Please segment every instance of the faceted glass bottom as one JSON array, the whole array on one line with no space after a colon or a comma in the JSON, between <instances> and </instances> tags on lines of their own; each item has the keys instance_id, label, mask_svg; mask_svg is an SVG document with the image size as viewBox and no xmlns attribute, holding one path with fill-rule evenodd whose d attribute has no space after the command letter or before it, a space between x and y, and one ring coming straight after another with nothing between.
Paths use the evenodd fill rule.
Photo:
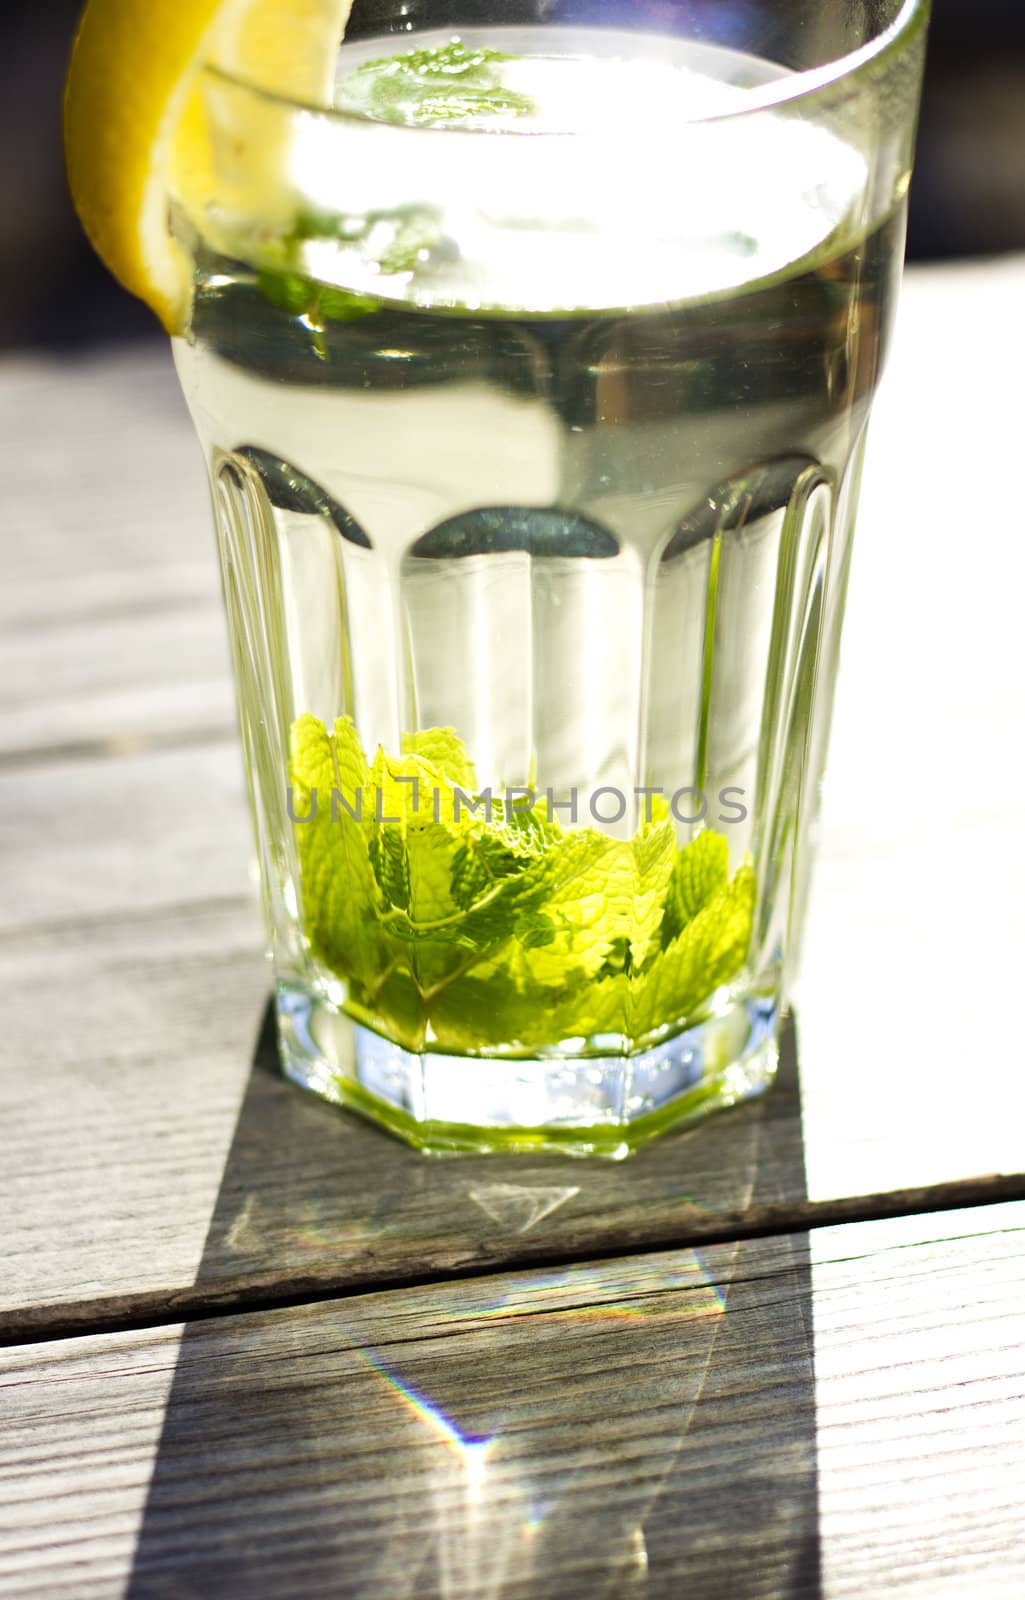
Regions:
<instances>
[{"instance_id":1,"label":"faceted glass bottom","mask_svg":"<svg viewBox=\"0 0 1025 1600\"><path fill-rule=\"evenodd\" d=\"M282 1064L287 1077L334 1103L355 1110L427 1153L544 1151L620 1159L667 1128L761 1093L772 1082L778 1061L778 1004L773 997L734 1000L704 1022L636 1054L553 1054L544 1058L477 1056L410 1052L366 1028L322 998L293 983L278 984L277 1009Z\"/></svg>"}]
</instances>

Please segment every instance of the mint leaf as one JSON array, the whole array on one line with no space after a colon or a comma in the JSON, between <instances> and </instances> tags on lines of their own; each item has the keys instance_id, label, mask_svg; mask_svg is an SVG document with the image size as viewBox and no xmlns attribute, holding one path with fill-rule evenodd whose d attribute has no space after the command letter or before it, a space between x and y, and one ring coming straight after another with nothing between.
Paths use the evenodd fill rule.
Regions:
<instances>
[{"instance_id":1,"label":"mint leaf","mask_svg":"<svg viewBox=\"0 0 1025 1600\"><path fill-rule=\"evenodd\" d=\"M341 84L342 102L347 109L360 111L376 120L407 125L452 126L473 119L530 115L537 107L528 95L502 86L499 68L512 57L495 49L483 48L469 49L455 36L445 46L416 49L363 63Z\"/></svg>"},{"instance_id":2,"label":"mint leaf","mask_svg":"<svg viewBox=\"0 0 1025 1600\"><path fill-rule=\"evenodd\" d=\"M290 770L294 816L312 818L296 825L304 932L314 954L332 969L372 988L390 962L386 935L379 921L380 900L363 825L333 800L339 794L355 809L359 792L369 783L369 771L351 720L339 719L330 735L322 722L306 714L292 726Z\"/></svg>"},{"instance_id":3,"label":"mint leaf","mask_svg":"<svg viewBox=\"0 0 1025 1600\"><path fill-rule=\"evenodd\" d=\"M640 969L656 946L664 918L666 900L679 858L675 842L675 833L671 822L665 820L655 822L641 830L632 842L636 879L632 908L628 912L628 925L622 930L629 939L632 970Z\"/></svg>"},{"instance_id":4,"label":"mint leaf","mask_svg":"<svg viewBox=\"0 0 1025 1600\"><path fill-rule=\"evenodd\" d=\"M531 872L541 853L536 832L509 825L500 801L493 807L491 820L465 803L475 796L476 776L462 745L452 730L435 729L406 737L404 755L394 759L379 749L370 773L374 799L369 851L379 886L389 907L382 916L390 938L401 946L427 1003L456 975L495 952L512 936L518 918L542 898L546 888L538 871Z\"/></svg>"},{"instance_id":5,"label":"mint leaf","mask_svg":"<svg viewBox=\"0 0 1025 1600\"><path fill-rule=\"evenodd\" d=\"M667 944L726 886L729 873L729 847L725 837L704 828L677 856L668 893L662 943Z\"/></svg>"},{"instance_id":6,"label":"mint leaf","mask_svg":"<svg viewBox=\"0 0 1025 1600\"><path fill-rule=\"evenodd\" d=\"M545 849L545 837L539 833L511 826L499 818L488 827L468 828L452 859L452 894L458 904L468 911L503 879L526 871L529 866Z\"/></svg>"},{"instance_id":7,"label":"mint leaf","mask_svg":"<svg viewBox=\"0 0 1025 1600\"><path fill-rule=\"evenodd\" d=\"M680 850L669 820L652 821L626 842L591 828L566 830L532 810L492 802L490 816L459 804L458 790L474 795L477 775L453 729L429 729L405 736L399 757L379 750L369 766L350 718L338 719L332 732L308 715L293 725L291 773L295 814L309 814L317 790L316 816L297 826L306 935L315 956L350 984L352 1012L415 1050L429 1034L438 1048L475 1053L499 1046L530 1049L609 1035L624 1049L694 1019L716 990L742 971L750 938L755 892L753 868L745 863L730 880L727 840L706 830Z\"/></svg>"},{"instance_id":8,"label":"mint leaf","mask_svg":"<svg viewBox=\"0 0 1025 1600\"><path fill-rule=\"evenodd\" d=\"M452 728L432 728L402 735L402 754L418 756L431 765L447 783L459 786L468 792L475 792L477 787L476 773L462 742Z\"/></svg>"},{"instance_id":9,"label":"mint leaf","mask_svg":"<svg viewBox=\"0 0 1025 1600\"><path fill-rule=\"evenodd\" d=\"M540 904L547 925L545 937L539 937L536 923L528 926L529 939L520 938L521 947L513 964L520 983L580 986L598 977L640 968L656 943L675 852L672 826L663 823L641 832L633 841L614 840L592 828L565 834L560 844L548 850L544 900Z\"/></svg>"},{"instance_id":10,"label":"mint leaf","mask_svg":"<svg viewBox=\"0 0 1025 1600\"><path fill-rule=\"evenodd\" d=\"M755 886L753 867L746 863L692 918L631 989L628 1011L628 1033L639 1039L669 1023L689 1018L719 987L737 975L746 959L753 921Z\"/></svg>"},{"instance_id":11,"label":"mint leaf","mask_svg":"<svg viewBox=\"0 0 1025 1600\"><path fill-rule=\"evenodd\" d=\"M292 271L277 271L265 265L257 274L257 287L267 301L295 316L306 316L313 325L321 325L326 321L341 322L353 320L380 310L380 302L368 296L321 283L303 274ZM292 239L285 242L291 247Z\"/></svg>"}]
</instances>

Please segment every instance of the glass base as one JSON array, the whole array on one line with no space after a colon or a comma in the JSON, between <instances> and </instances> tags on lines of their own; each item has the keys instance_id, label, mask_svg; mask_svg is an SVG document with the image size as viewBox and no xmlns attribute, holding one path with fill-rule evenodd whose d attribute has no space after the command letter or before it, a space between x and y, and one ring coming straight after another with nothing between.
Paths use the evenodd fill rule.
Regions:
<instances>
[{"instance_id":1,"label":"glass base","mask_svg":"<svg viewBox=\"0 0 1025 1600\"><path fill-rule=\"evenodd\" d=\"M771 1083L777 1068L779 1007L774 997L733 1000L702 1023L637 1054L553 1054L545 1058L463 1056L426 1052L416 1054L388 1041L303 987L282 981L276 993L282 1067L289 1078L333 1103L358 1111L428 1154L545 1151L620 1159L667 1128L761 1093Z\"/></svg>"}]
</instances>

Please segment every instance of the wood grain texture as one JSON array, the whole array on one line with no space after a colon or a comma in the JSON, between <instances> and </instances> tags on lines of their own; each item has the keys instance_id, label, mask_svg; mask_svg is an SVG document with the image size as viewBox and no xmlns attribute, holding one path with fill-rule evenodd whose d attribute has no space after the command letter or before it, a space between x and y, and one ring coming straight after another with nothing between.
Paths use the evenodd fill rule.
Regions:
<instances>
[{"instance_id":1,"label":"wood grain texture","mask_svg":"<svg viewBox=\"0 0 1025 1600\"><path fill-rule=\"evenodd\" d=\"M1025 1586L1025 1556L1012 1531L1025 1509L1025 1413L1020 1352L1025 1333L1025 1205L821 1231L808 1240L790 1236L381 1294L237 1318L11 1349L0 1360L0 1594L27 1600L234 1596L541 1600L558 1597L858 1597L1008 1596Z\"/></svg>"},{"instance_id":2,"label":"wood grain texture","mask_svg":"<svg viewBox=\"0 0 1025 1600\"><path fill-rule=\"evenodd\" d=\"M253 944L261 942L258 903L249 875L251 846L241 754L233 741L127 754L118 759L61 759L0 773L0 848L5 890L0 910L0 940L12 946L42 928L94 928L128 918L158 914L172 905L250 899Z\"/></svg>"},{"instance_id":3,"label":"wood grain texture","mask_svg":"<svg viewBox=\"0 0 1025 1600\"><path fill-rule=\"evenodd\" d=\"M87 1054L76 1034L76 974L84 978L81 1024L107 1022L97 998L95 948L81 965L70 959L54 1033L74 1040L76 1049L62 1073L50 1057L22 1084L6 1084L9 1177L0 1176L0 1202L19 1217L0 1290L0 1343L285 1303L380 1284L419 1284L508 1266L578 1261L624 1251L724 1239L787 1227L910 1213L1024 1193L1025 1181L996 1177L816 1203L804 1195L796 1060L788 1033L780 1081L770 1096L653 1143L624 1165L537 1157L424 1159L369 1124L334 1110L282 1080L268 1016L250 1070L242 1047L242 999L258 1014L262 993L253 981L244 917L229 907L173 911L165 920L124 930L117 944L101 943L104 986L124 984L132 997L110 1053ZM138 1022L164 1038L140 1060L132 1048ZM235 984L236 1006L217 1009L213 1029L204 1029L220 985ZM38 940L41 985L50 983L50 935ZM29 1158L42 1144L50 1173L42 1187ZM202 945L191 960L182 949L182 935Z\"/></svg>"},{"instance_id":4,"label":"wood grain texture","mask_svg":"<svg viewBox=\"0 0 1025 1600\"><path fill-rule=\"evenodd\" d=\"M0 363L0 470L4 487L0 598L0 765L72 750L116 754L153 742L215 732L232 737L235 718L202 458L174 378L168 346L160 344L125 353L73 360L7 359Z\"/></svg>"},{"instance_id":5,"label":"wood grain texture","mask_svg":"<svg viewBox=\"0 0 1025 1600\"><path fill-rule=\"evenodd\" d=\"M171 1290L194 1281L248 1075L252 1022L264 1002L266 978L255 947L254 926L249 903L210 904L174 908L166 914L48 927L0 942L0 989L7 997L5 1068L0 1075L0 1209L8 1220L0 1276L0 1320L13 1309L31 1307L44 1318L48 1307Z\"/></svg>"},{"instance_id":6,"label":"wood grain texture","mask_svg":"<svg viewBox=\"0 0 1025 1600\"><path fill-rule=\"evenodd\" d=\"M0 1342L37 1332L168 1317L367 1284L468 1272L520 1261L567 1259L693 1237L723 1236L756 1216L789 1215L803 1188L795 1063L789 1047L777 1092L732 1114L656 1142L623 1165L546 1157L426 1159L379 1130L298 1090L280 1076L270 1018L259 1029L266 979L252 952L246 907L179 907L148 920L41 932L0 944L0 981L20 996L19 1017L47 1017L22 1059L23 1073L0 1076L7 1132L6 1163L0 1171L0 1205L20 1218L0 1287ZM54 990L54 957L60 958L61 984Z\"/></svg>"}]
</instances>

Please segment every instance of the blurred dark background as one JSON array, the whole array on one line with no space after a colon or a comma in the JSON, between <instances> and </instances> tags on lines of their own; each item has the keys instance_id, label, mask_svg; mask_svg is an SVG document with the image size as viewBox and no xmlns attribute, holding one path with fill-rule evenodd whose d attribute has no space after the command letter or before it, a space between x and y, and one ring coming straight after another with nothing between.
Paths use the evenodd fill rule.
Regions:
<instances>
[{"instance_id":1,"label":"blurred dark background","mask_svg":"<svg viewBox=\"0 0 1025 1600\"><path fill-rule=\"evenodd\" d=\"M4 175L0 203L0 348L35 346L68 347L114 339L156 337L159 329L149 311L123 293L96 260L80 232L65 193L60 136L60 90L80 0L41 0L6 14L0 24L8 73L0 103L0 142ZM1025 0L936 0L920 132L918 167L912 196L909 252L912 259L929 260L1025 249Z\"/></svg>"}]
</instances>

